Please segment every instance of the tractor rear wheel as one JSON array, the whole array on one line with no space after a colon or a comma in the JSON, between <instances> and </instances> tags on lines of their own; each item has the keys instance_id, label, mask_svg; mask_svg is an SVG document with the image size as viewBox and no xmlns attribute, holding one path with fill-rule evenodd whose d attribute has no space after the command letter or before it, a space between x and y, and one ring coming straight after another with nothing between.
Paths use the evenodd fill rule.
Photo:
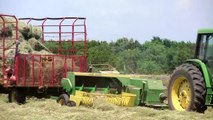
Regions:
<instances>
[{"instance_id":1,"label":"tractor rear wheel","mask_svg":"<svg viewBox=\"0 0 213 120\"><path fill-rule=\"evenodd\" d=\"M69 101L69 96L66 94L61 94L57 100L58 103L63 106L63 105L67 105Z\"/></svg>"},{"instance_id":2,"label":"tractor rear wheel","mask_svg":"<svg viewBox=\"0 0 213 120\"><path fill-rule=\"evenodd\" d=\"M187 64L187 63L176 68L171 77L168 87L168 104L170 109L174 110L178 110L182 111L186 110L187 111L191 111L204 112L207 108L205 105L205 99L206 93L205 82L202 74L200 70L195 66L191 64Z\"/></svg>"}]
</instances>

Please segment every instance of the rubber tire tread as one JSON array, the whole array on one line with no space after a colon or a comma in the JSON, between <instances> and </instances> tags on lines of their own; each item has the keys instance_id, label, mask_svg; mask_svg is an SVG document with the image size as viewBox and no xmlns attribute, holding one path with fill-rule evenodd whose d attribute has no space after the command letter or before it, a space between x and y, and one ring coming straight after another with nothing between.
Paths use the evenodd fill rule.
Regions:
<instances>
[{"instance_id":1,"label":"rubber tire tread","mask_svg":"<svg viewBox=\"0 0 213 120\"><path fill-rule=\"evenodd\" d=\"M10 103L15 102L19 103L17 104L22 104L26 103L26 96L24 92L22 91L24 90L19 89L15 89L15 88L11 90L10 89L8 96L8 100ZM12 97L14 96L11 94L13 94L16 93L15 100L14 102L13 99Z\"/></svg>"},{"instance_id":2,"label":"rubber tire tread","mask_svg":"<svg viewBox=\"0 0 213 120\"><path fill-rule=\"evenodd\" d=\"M16 102L19 104L25 104L26 102L26 96L25 91L21 89L17 89L17 95Z\"/></svg>"},{"instance_id":3,"label":"rubber tire tread","mask_svg":"<svg viewBox=\"0 0 213 120\"><path fill-rule=\"evenodd\" d=\"M58 103L60 100L60 99L64 99L65 103L65 105L67 105L69 101L69 96L66 94L61 94L57 100Z\"/></svg>"},{"instance_id":4,"label":"rubber tire tread","mask_svg":"<svg viewBox=\"0 0 213 120\"><path fill-rule=\"evenodd\" d=\"M168 85L168 103L169 107L171 110L175 110L174 105L173 107L171 93L172 86L174 82L179 76L183 76L187 78L189 83L190 83L190 87L192 92L192 101L191 101L189 106L187 110L188 111L194 111L202 113L208 108L205 105L205 101L206 91L205 82L203 76L203 75L199 69L195 66L193 64L185 63L176 68L172 74Z\"/></svg>"},{"instance_id":5,"label":"rubber tire tread","mask_svg":"<svg viewBox=\"0 0 213 120\"><path fill-rule=\"evenodd\" d=\"M68 101L67 106L74 107L76 106L76 103L73 101Z\"/></svg>"}]
</instances>

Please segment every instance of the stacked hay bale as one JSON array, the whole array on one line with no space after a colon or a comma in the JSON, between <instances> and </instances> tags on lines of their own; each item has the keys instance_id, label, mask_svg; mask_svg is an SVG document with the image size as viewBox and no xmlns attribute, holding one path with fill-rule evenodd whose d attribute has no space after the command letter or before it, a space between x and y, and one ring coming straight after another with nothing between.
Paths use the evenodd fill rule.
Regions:
<instances>
[{"instance_id":1,"label":"stacked hay bale","mask_svg":"<svg viewBox=\"0 0 213 120\"><path fill-rule=\"evenodd\" d=\"M31 26L33 25L28 25L25 23L21 21L18 21L18 33L20 45L19 53L31 53L36 50L35 47L36 45L45 48L39 41L42 33L41 29L37 27ZM5 42L6 52L6 56L10 56L11 53L15 53L15 49L12 50L11 48L15 48L16 47L15 44L16 44L15 37L16 33L15 26L16 28L15 23L11 23L13 24L6 24L5 29L5 31L3 31L3 27L1 23L0 26L0 46L3 46L2 39L3 35L4 36L6 37ZM6 22L14 22L14 20L7 18L5 18ZM27 42L30 40L32 42ZM0 51L1 53L2 55L2 51ZM32 48L33 46L34 48L34 49ZM8 50L10 51L7 51Z\"/></svg>"},{"instance_id":2,"label":"stacked hay bale","mask_svg":"<svg viewBox=\"0 0 213 120\"><path fill-rule=\"evenodd\" d=\"M59 86L60 86L60 81L64 76L65 71L71 71L71 64L72 64L71 60L67 60L67 66L65 69L64 65L65 57L54 56L54 65L54 67L52 63L53 61L49 62L46 62L42 60L42 63L40 60L40 56L34 56L33 58L30 54L26 56L22 55L21 54L18 58L19 63L18 69L21 71L18 71L18 76L19 85L22 85L25 78L26 80L26 84L31 85L33 80L35 81L34 84L35 85L37 86L43 84L44 86L48 86L54 82L54 85ZM39 83L39 82L41 78L43 83ZM44 59L44 57L41 58ZM27 61L24 61L25 60ZM68 62L69 61L71 62Z\"/></svg>"},{"instance_id":3,"label":"stacked hay bale","mask_svg":"<svg viewBox=\"0 0 213 120\"><path fill-rule=\"evenodd\" d=\"M53 53L45 46L41 43L41 36L42 32L41 29L32 25L28 25L25 23L21 21L19 21L18 31L19 39L18 51L19 55L18 60L18 79L19 83L17 84L21 85L24 84L24 80L26 79L26 84L32 84L32 80L35 80L34 84L36 85L40 85L38 80L42 79L44 85L48 85L52 83L53 81L56 85L60 85L60 80L61 80L63 76L65 71L70 71L71 69L72 64L71 60L67 60L67 68L64 68L64 65L65 57L58 56L54 56L54 61L45 62L43 59L46 59L47 55L53 55ZM2 30L0 29L1 31L0 33L1 37L3 36L3 33L6 37L6 49L5 54L7 58L13 58L11 59L6 59L7 66L13 65L14 61L15 53L15 49L10 49L12 48L16 48L16 41L11 39L16 37L15 36L15 24L8 24L6 27L6 32L2 32ZM36 56L32 57L34 54L43 56L40 59L40 56ZM1 39L0 37L0 46L2 46L2 37ZM11 20L7 18L6 20L11 22ZM0 53L2 57L2 50L0 50ZM2 58L0 58L0 63L2 63ZM1 25L0 27L1 28L3 27ZM53 57L50 58L53 60ZM2 64L0 67L3 67ZM42 68L42 73L41 70L41 66ZM54 66L52 63L54 62ZM39 75L42 74L42 76ZM54 67L54 72L53 70Z\"/></svg>"}]
</instances>

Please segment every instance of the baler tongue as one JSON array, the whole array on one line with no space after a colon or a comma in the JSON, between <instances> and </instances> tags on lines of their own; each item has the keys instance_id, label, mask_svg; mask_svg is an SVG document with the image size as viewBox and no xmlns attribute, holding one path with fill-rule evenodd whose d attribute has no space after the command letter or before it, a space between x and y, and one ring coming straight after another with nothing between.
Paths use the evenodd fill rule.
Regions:
<instances>
[{"instance_id":1,"label":"baler tongue","mask_svg":"<svg viewBox=\"0 0 213 120\"><path fill-rule=\"evenodd\" d=\"M76 104L76 106L82 105L91 106L95 103L95 100L101 98L102 100L103 98L105 102L112 103L119 106L126 106L130 107L134 106L135 97L136 95L134 94L123 92L122 93L118 95L114 94L95 93L90 93L82 91L76 91L76 94L70 96L70 100L75 102Z\"/></svg>"}]
</instances>

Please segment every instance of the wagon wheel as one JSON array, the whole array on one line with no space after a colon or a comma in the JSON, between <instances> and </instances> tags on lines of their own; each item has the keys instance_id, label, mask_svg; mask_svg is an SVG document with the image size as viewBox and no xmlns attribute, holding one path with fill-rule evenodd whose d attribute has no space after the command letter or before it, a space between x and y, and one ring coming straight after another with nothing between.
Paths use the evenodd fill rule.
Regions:
<instances>
[{"instance_id":1,"label":"wagon wheel","mask_svg":"<svg viewBox=\"0 0 213 120\"><path fill-rule=\"evenodd\" d=\"M13 89L9 92L8 97L8 99L10 103L15 102L16 102L17 96L17 90Z\"/></svg>"},{"instance_id":2,"label":"wagon wheel","mask_svg":"<svg viewBox=\"0 0 213 120\"><path fill-rule=\"evenodd\" d=\"M15 88L10 90L8 95L8 99L10 103L15 102L17 102L19 104L24 104L26 101L26 95L24 91L25 90L17 89L19 88Z\"/></svg>"}]
</instances>

